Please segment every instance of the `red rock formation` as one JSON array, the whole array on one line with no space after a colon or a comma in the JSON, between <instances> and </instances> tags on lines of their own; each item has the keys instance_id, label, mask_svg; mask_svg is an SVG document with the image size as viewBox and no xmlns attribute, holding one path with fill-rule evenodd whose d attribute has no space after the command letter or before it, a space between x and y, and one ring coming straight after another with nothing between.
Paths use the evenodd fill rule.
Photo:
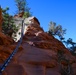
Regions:
<instances>
[{"instance_id":1,"label":"red rock formation","mask_svg":"<svg viewBox=\"0 0 76 75\"><path fill-rule=\"evenodd\" d=\"M62 75L61 72L65 73L64 72L64 70L66 70L68 64L70 64L72 68L71 73L72 71L72 73L69 75L72 75L72 74L73 73L73 75L74 75L76 75L75 68L76 70L76 61L75 57L71 55L71 54L60 41L56 39L51 35L43 31L43 29L39 26L41 25L31 24L32 25L28 26L27 31L25 34L24 39L23 37L22 47L20 48L21 50L15 55L13 59L10 63L6 68L4 72L3 71L3 75ZM10 43L13 43L11 42L8 41L10 40L7 40L9 43L8 44L9 46L5 47L9 50L10 49L15 49L13 48L17 45L13 46L15 45L10 45L9 44ZM61 60L59 63L59 61L61 57L65 58L66 59L68 60ZM4 50L3 47L3 43L0 48L1 48L2 52ZM4 54L3 55L2 57L6 55L8 53ZM6 45L5 41L4 44ZM9 55L11 53L10 51Z\"/></svg>"},{"instance_id":2,"label":"red rock formation","mask_svg":"<svg viewBox=\"0 0 76 75\"><path fill-rule=\"evenodd\" d=\"M13 44L13 40L9 37L0 32L0 62L3 62L8 56L11 52L11 51L8 46L12 44Z\"/></svg>"},{"instance_id":3,"label":"red rock formation","mask_svg":"<svg viewBox=\"0 0 76 75\"><path fill-rule=\"evenodd\" d=\"M16 45L14 41L13 42L13 38L12 40L9 36L7 36L0 32L0 63L3 63L9 56L16 47ZM22 48L20 45L19 51L23 49Z\"/></svg>"},{"instance_id":4,"label":"red rock formation","mask_svg":"<svg viewBox=\"0 0 76 75\"><path fill-rule=\"evenodd\" d=\"M21 17L22 18L24 14L24 12L22 12L14 16L14 18L20 18Z\"/></svg>"}]
</instances>

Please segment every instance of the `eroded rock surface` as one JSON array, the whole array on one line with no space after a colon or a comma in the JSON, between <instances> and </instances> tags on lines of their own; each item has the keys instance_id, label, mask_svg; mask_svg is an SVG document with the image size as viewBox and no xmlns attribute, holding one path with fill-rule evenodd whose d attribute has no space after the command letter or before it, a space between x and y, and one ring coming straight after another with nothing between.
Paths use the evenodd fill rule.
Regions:
<instances>
[{"instance_id":1,"label":"eroded rock surface","mask_svg":"<svg viewBox=\"0 0 76 75\"><path fill-rule=\"evenodd\" d=\"M64 69L64 71L67 67L68 66L68 62L66 62L69 61L69 65L70 64L72 68L71 72L73 72L70 74L71 75L72 75L72 74L73 73L73 75L74 75L76 75L76 71L75 73L76 67L76 61L75 57L71 55L71 54L60 41L56 39L51 35L45 32L44 31L40 26L41 25L36 24L38 25L34 24L29 24L29 25L26 30L28 31L25 32L25 36L24 34L22 45L21 43L22 47L21 50L19 50L10 63L6 68L4 72L3 71L3 75L62 75L61 73L61 69ZM7 52L8 50L12 51L9 49L13 49L13 44L11 45L7 45L10 46L6 48L8 48ZM62 59L58 59L62 57L65 57L65 59L68 61L64 61L66 60L59 61ZM12 43L11 41L7 40L9 43L7 44ZM2 48L4 51L3 47L3 43L0 48ZM5 56L5 54L2 55ZM1 45L1 41L0 43ZM64 72L63 70L62 72Z\"/></svg>"}]
</instances>

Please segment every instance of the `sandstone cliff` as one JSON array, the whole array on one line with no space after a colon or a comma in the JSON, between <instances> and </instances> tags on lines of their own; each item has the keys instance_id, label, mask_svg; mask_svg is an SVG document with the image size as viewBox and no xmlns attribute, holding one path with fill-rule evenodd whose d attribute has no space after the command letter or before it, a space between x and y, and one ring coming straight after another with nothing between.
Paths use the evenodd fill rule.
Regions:
<instances>
[{"instance_id":1,"label":"sandstone cliff","mask_svg":"<svg viewBox=\"0 0 76 75\"><path fill-rule=\"evenodd\" d=\"M51 35L45 32L44 31L41 27L40 28L39 21L37 25L37 22L38 20L36 20L36 25L35 23L31 24L29 24L26 30L25 34L23 38L23 41L20 48L19 49L19 50L10 63L6 68L4 72L3 70L3 75L65 75L64 72L65 74L65 70L71 70L70 73L70 75L76 75L76 71L75 73L76 67L76 62L75 57L71 55L71 54L60 41L56 39ZM13 40L8 37L7 38L4 34L0 33L0 62L3 63L4 61L10 54L13 50L17 44L18 43L14 43ZM69 72L67 71L66 71L68 74Z\"/></svg>"}]
</instances>

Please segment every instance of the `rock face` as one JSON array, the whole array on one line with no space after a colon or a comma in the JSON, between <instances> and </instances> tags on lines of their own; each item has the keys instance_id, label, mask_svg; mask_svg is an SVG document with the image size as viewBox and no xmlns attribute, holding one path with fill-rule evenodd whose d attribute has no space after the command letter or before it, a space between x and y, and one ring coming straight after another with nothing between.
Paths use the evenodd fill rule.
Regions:
<instances>
[{"instance_id":1,"label":"rock face","mask_svg":"<svg viewBox=\"0 0 76 75\"><path fill-rule=\"evenodd\" d=\"M0 32L0 61L2 64L5 60L13 50L13 49L10 48L14 47L12 46L14 43L14 41L9 37ZM13 47L9 48L11 46Z\"/></svg>"},{"instance_id":2,"label":"rock face","mask_svg":"<svg viewBox=\"0 0 76 75\"><path fill-rule=\"evenodd\" d=\"M22 48L23 49L19 50L10 63L3 72L3 75L76 75L76 71L75 73L76 67L76 61L75 57L71 55L71 54L60 41L56 39L51 35L45 32L44 31L40 26L39 24L39 20L38 22L36 19L34 23L31 23L27 26L25 34L23 38L23 40L22 45L21 43ZM13 49L16 45L17 44L11 44L13 45L9 45L6 47L4 47L9 49L6 51L6 55L7 53L7 51ZM0 46L2 46L2 48L0 47L2 51L4 50L3 47L4 46L7 44L3 45L3 44L1 45ZM13 43L8 41L10 40L6 40L10 43ZM4 53L3 56L5 55ZM36 21L36 25L35 23ZM0 43L1 44L1 41Z\"/></svg>"},{"instance_id":3,"label":"rock face","mask_svg":"<svg viewBox=\"0 0 76 75\"><path fill-rule=\"evenodd\" d=\"M15 38L14 41L18 42L21 36L21 32L22 24L22 19L24 22L23 24L24 28L23 26L24 30L23 34L25 34L26 31L28 26L31 24L33 24L37 26L40 25L40 24L37 18L35 17L34 16L23 19L23 18L18 16L14 16L14 24L17 25L15 26L19 28L18 32L16 32L15 36L16 40ZM11 36L14 37L14 34Z\"/></svg>"}]
</instances>

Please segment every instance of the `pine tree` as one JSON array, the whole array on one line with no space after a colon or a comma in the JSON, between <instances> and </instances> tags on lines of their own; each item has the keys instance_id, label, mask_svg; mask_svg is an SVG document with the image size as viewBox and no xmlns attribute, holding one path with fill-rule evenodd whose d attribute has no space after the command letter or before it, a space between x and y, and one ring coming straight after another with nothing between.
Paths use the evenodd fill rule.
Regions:
<instances>
[{"instance_id":1,"label":"pine tree","mask_svg":"<svg viewBox=\"0 0 76 75\"><path fill-rule=\"evenodd\" d=\"M66 31L66 29L63 30L62 26L60 25L56 26L56 23L51 21L49 27L49 31L48 32L54 36L57 35L60 39L61 40L65 38L63 37Z\"/></svg>"},{"instance_id":2,"label":"pine tree","mask_svg":"<svg viewBox=\"0 0 76 75\"><path fill-rule=\"evenodd\" d=\"M12 36L12 34L16 32L17 30L18 32L18 26L17 28L15 24L14 26L14 23L13 16L9 15L8 10L9 10L8 6L6 9L2 9L3 20L2 29L3 33L10 36L11 38Z\"/></svg>"},{"instance_id":3,"label":"pine tree","mask_svg":"<svg viewBox=\"0 0 76 75\"><path fill-rule=\"evenodd\" d=\"M17 9L18 13L18 14L22 12L24 12L24 16L22 17L26 17L24 18L31 16L30 9L28 6L27 2L25 1L27 0L15 0L16 6L18 10Z\"/></svg>"}]
</instances>

